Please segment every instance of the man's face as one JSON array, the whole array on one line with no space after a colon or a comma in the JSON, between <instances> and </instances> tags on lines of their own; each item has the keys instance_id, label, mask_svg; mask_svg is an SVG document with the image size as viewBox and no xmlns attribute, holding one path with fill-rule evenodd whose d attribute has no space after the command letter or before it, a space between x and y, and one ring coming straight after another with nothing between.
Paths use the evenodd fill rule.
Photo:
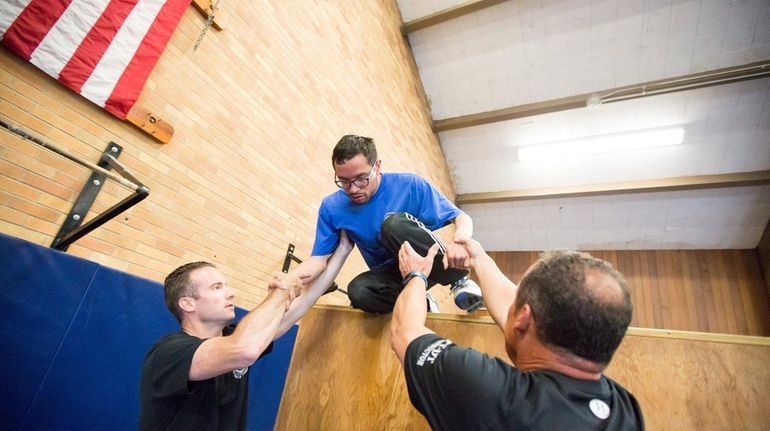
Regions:
<instances>
[{"instance_id":1,"label":"man's face","mask_svg":"<svg viewBox=\"0 0 770 431\"><path fill-rule=\"evenodd\" d=\"M234 297L234 293L232 289L227 286L224 276L216 268L210 267L203 267L195 270L190 273L190 280L198 298L194 298L196 314L201 321L221 323L225 325L234 319L235 315L235 309L233 301Z\"/></svg>"},{"instance_id":2,"label":"man's face","mask_svg":"<svg viewBox=\"0 0 770 431\"><path fill-rule=\"evenodd\" d=\"M380 182L379 173L380 160L376 161L374 166L369 165L366 158L363 154L359 154L345 161L341 164L335 164L334 167L337 182L348 196L352 202L359 205L368 202L377 190Z\"/></svg>"}]
</instances>

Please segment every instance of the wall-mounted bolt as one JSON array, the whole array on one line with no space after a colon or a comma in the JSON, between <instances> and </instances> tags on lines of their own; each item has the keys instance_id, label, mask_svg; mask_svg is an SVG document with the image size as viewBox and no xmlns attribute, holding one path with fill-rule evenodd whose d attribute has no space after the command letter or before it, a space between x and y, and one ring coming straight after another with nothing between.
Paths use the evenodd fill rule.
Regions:
<instances>
[{"instance_id":1,"label":"wall-mounted bolt","mask_svg":"<svg viewBox=\"0 0 770 431\"><path fill-rule=\"evenodd\" d=\"M100 180L96 179L92 181L94 182L93 183L95 186L99 186L101 184Z\"/></svg>"},{"instance_id":2,"label":"wall-mounted bolt","mask_svg":"<svg viewBox=\"0 0 770 431\"><path fill-rule=\"evenodd\" d=\"M80 215L78 214L74 214L72 217L73 219L77 221L80 220Z\"/></svg>"},{"instance_id":3,"label":"wall-mounted bolt","mask_svg":"<svg viewBox=\"0 0 770 431\"><path fill-rule=\"evenodd\" d=\"M113 153L117 153L118 152L118 148L116 147L111 147L111 149L110 149Z\"/></svg>"}]
</instances>

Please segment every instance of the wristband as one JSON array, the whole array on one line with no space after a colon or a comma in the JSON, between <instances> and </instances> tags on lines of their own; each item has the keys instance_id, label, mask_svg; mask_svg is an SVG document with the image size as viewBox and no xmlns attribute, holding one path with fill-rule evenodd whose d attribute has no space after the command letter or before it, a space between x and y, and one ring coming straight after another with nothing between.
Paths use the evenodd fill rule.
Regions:
<instances>
[{"instance_id":1,"label":"wristband","mask_svg":"<svg viewBox=\"0 0 770 431\"><path fill-rule=\"evenodd\" d=\"M402 286L405 287L409 281L416 277L422 279L425 283L425 287L427 288L429 284L428 281L427 276L423 273L419 271L412 271L405 276L402 283Z\"/></svg>"}]
</instances>

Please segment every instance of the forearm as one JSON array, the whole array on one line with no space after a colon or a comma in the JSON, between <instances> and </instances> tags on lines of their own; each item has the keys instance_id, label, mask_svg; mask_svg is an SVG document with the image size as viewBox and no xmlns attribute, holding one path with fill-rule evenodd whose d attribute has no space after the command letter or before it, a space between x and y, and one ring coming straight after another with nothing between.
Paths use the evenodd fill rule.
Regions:
<instances>
[{"instance_id":1,"label":"forearm","mask_svg":"<svg viewBox=\"0 0 770 431\"><path fill-rule=\"evenodd\" d=\"M272 289L263 302L241 319L231 337L236 337L231 340L236 342L242 354L242 359L247 366L252 364L262 353L272 341L282 319L286 312L286 303L289 297L289 293L281 289Z\"/></svg>"},{"instance_id":2,"label":"forearm","mask_svg":"<svg viewBox=\"0 0 770 431\"><path fill-rule=\"evenodd\" d=\"M282 319L275 337L276 338L280 337L294 325L316 302L327 290L339 273L343 265L352 249L352 246L340 245L325 264L325 268L310 286L297 298L292 301L288 310Z\"/></svg>"},{"instance_id":3,"label":"forearm","mask_svg":"<svg viewBox=\"0 0 770 431\"><path fill-rule=\"evenodd\" d=\"M234 332L229 336L218 336L207 339L200 345L194 354L189 373L189 378L194 381L205 380L239 368L247 367L254 363L264 351L272 340L281 318L285 312L286 304L290 292L276 288L270 292L262 303L247 314L238 324Z\"/></svg>"},{"instance_id":4,"label":"forearm","mask_svg":"<svg viewBox=\"0 0 770 431\"><path fill-rule=\"evenodd\" d=\"M305 285L312 283L326 268L328 255L326 256L312 256L301 263L293 269L288 272L289 275L293 275L302 280Z\"/></svg>"},{"instance_id":5,"label":"forearm","mask_svg":"<svg viewBox=\"0 0 770 431\"><path fill-rule=\"evenodd\" d=\"M454 241L459 242L472 237L473 233L473 223L471 218L467 214L463 213L454 218L455 232L453 237Z\"/></svg>"},{"instance_id":6,"label":"forearm","mask_svg":"<svg viewBox=\"0 0 770 431\"><path fill-rule=\"evenodd\" d=\"M517 290L517 286L506 277L499 269L493 259L484 253L472 259L472 266L478 280L487 309L490 315L495 322L501 329L505 328L509 308L513 303L515 299Z\"/></svg>"},{"instance_id":7,"label":"forearm","mask_svg":"<svg viewBox=\"0 0 770 431\"><path fill-rule=\"evenodd\" d=\"M404 356L409 343L421 335L432 332L425 325L427 315L426 296L426 284L420 277L414 277L409 281L400 294L395 304L391 324L391 346L403 366Z\"/></svg>"}]
</instances>

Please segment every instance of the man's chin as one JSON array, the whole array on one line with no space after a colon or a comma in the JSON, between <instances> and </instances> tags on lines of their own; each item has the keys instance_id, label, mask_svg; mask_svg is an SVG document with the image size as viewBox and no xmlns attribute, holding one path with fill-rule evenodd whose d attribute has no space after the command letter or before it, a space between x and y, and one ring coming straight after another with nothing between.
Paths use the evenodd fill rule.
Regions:
<instances>
[{"instance_id":1,"label":"man's chin","mask_svg":"<svg viewBox=\"0 0 770 431\"><path fill-rule=\"evenodd\" d=\"M360 195L356 196L349 196L350 200L354 203L357 204L361 204L366 203L369 199L369 197L365 195Z\"/></svg>"}]
</instances>

